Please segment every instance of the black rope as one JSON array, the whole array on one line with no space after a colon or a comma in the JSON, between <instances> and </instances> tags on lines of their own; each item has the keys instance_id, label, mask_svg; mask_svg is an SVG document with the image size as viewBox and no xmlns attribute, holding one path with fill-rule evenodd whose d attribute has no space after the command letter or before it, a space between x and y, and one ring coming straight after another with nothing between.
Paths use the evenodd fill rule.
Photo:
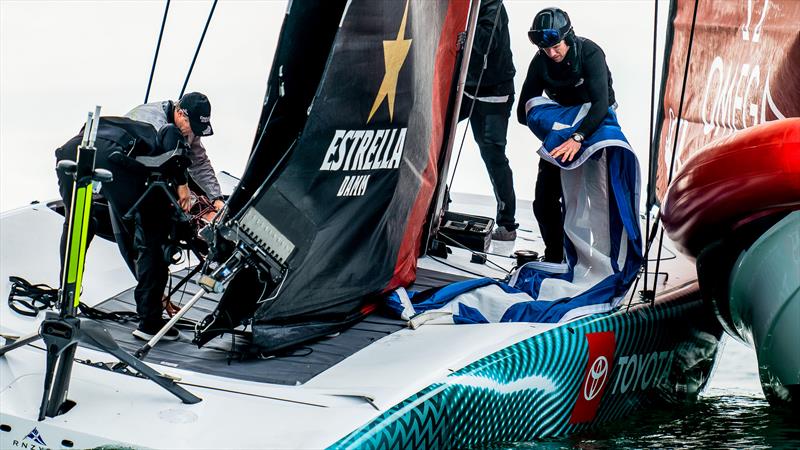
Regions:
<instances>
[{"instance_id":1,"label":"black rope","mask_svg":"<svg viewBox=\"0 0 800 450\"><path fill-rule=\"evenodd\" d=\"M656 71L657 42L658 22L658 0L654 0L653 46L651 76L651 94L650 111L649 134L649 154L652 157L654 149L654 125L655 95ZM649 252L649 246L647 246L644 255L644 279L643 284L646 288L648 284ZM650 231L650 217L649 210L646 210L646 232L645 236L649 237ZM648 161L648 183L650 183L653 169L653 165ZM650 188L648 184L648 193ZM636 283L638 286L638 278Z\"/></svg>"},{"instance_id":2,"label":"black rope","mask_svg":"<svg viewBox=\"0 0 800 450\"><path fill-rule=\"evenodd\" d=\"M161 44L166 21L170 4L170 0L167 0L157 43L150 75L144 100L144 103L148 103L149 95L151 88L152 82Z\"/></svg>"},{"instance_id":3,"label":"black rope","mask_svg":"<svg viewBox=\"0 0 800 450\"><path fill-rule=\"evenodd\" d=\"M19 276L10 276L9 280L11 284L8 299L9 308L21 315L29 317L36 317L41 311L56 308L58 304L58 290L45 284L32 284ZM139 315L132 311L118 311L106 312L89 306L84 303L80 303L77 308L82 316L94 320L105 320L120 323L139 321ZM175 326L184 329L192 329L196 323L188 319L181 319Z\"/></svg>"},{"instance_id":4,"label":"black rope","mask_svg":"<svg viewBox=\"0 0 800 450\"><path fill-rule=\"evenodd\" d=\"M266 188L276 174L279 168L283 167L284 162L298 142L299 135L288 147L276 164L273 167L270 172L263 180L260 186L245 204L236 214L231 220L231 222L238 221L259 196L260 191Z\"/></svg>"},{"instance_id":5,"label":"black rope","mask_svg":"<svg viewBox=\"0 0 800 450\"><path fill-rule=\"evenodd\" d=\"M486 253L482 253L474 251L455 239L449 236L444 233L440 232L439 235L450 241L457 246L463 249L469 251L473 255L485 258L485 262L492 265L496 267L496 270L499 270L507 274L511 272L498 264L486 258Z\"/></svg>"},{"instance_id":6,"label":"black rope","mask_svg":"<svg viewBox=\"0 0 800 450\"><path fill-rule=\"evenodd\" d=\"M667 185L671 183L673 177L674 167L677 151L677 145L680 125L684 103L685 94L693 42L699 0L695 0L694 8L688 46L680 99L674 137L671 161ZM664 231L662 227L659 239L659 245L656 262L655 276L653 286L653 300L655 296L658 276L657 275L660 267L661 255L663 244L663 239ZM657 219L660 219L660 213Z\"/></svg>"},{"instance_id":7,"label":"black rope","mask_svg":"<svg viewBox=\"0 0 800 450\"><path fill-rule=\"evenodd\" d=\"M11 284L8 299L8 304L11 309L19 314L29 317L36 317L40 311L53 308L57 304L58 298L58 289L55 289L45 284L32 284L23 278L15 276L10 276L9 280Z\"/></svg>"},{"instance_id":8,"label":"black rope","mask_svg":"<svg viewBox=\"0 0 800 450\"><path fill-rule=\"evenodd\" d=\"M466 138L467 129L470 127L469 122L473 113L475 105L477 101L478 92L481 85L483 74L487 65L488 54L491 48L496 28L502 8L502 6L497 8L497 10L489 40L484 58L484 63L482 66L474 93L474 98L471 99L470 111L466 119L468 124L463 133L461 143L458 150L455 163L452 170L453 174L450 179L449 186L453 186L455 176L465 140ZM473 49L469 49L471 53ZM464 91L466 94L466 86Z\"/></svg>"},{"instance_id":9,"label":"black rope","mask_svg":"<svg viewBox=\"0 0 800 450\"><path fill-rule=\"evenodd\" d=\"M36 317L41 311L55 308L58 303L58 290L45 284L32 284L23 278L15 276L10 276L11 287L8 298L8 306L15 312L28 317ZM88 318L100 320L110 320L122 323L133 320L138 320L138 314L125 311L107 313L80 303L78 307L80 312Z\"/></svg>"},{"instance_id":10,"label":"black rope","mask_svg":"<svg viewBox=\"0 0 800 450\"><path fill-rule=\"evenodd\" d=\"M245 166L245 172L247 171L255 157L256 151L260 146L265 135L272 116L278 103L283 96L281 92L282 88L279 88L279 96L274 101L266 120L264 121L257 140L253 147L251 153ZM234 193L231 195L231 199L235 195L244 195L245 189L242 183L237 183ZM216 224L217 220L223 214L219 213L213 219L212 226ZM270 98L271 88L269 88L266 97L268 99ZM252 198L261 186L261 184L250 197ZM282 86L283 80L279 77L279 86ZM228 203L226 202L223 210L227 210ZM278 165L276 165L273 171L277 169ZM241 181L241 178L237 178L237 181Z\"/></svg>"},{"instance_id":11,"label":"black rope","mask_svg":"<svg viewBox=\"0 0 800 450\"><path fill-rule=\"evenodd\" d=\"M196 61L204 39L211 20L218 0L214 0L202 34L200 39L195 53L191 64L187 74L182 88L178 97L179 99L183 96Z\"/></svg>"},{"instance_id":12,"label":"black rope","mask_svg":"<svg viewBox=\"0 0 800 450\"><path fill-rule=\"evenodd\" d=\"M657 54L658 18L658 0L654 0L653 43L651 77L650 125L649 134L650 141L649 152L651 159L654 151L654 113L656 68ZM645 213L646 217L645 250L643 257L643 274L640 272L635 281L629 299L627 308L629 309L639 283L641 277L644 276L644 291L646 291L648 283L649 256L650 244L652 240L650 236L651 232L650 214L647 209ZM648 160L648 185L647 189L649 193L651 187L652 173L653 168L652 163Z\"/></svg>"},{"instance_id":13,"label":"black rope","mask_svg":"<svg viewBox=\"0 0 800 450\"><path fill-rule=\"evenodd\" d=\"M428 255L431 259L451 268L455 269L480 278L486 278L485 275L475 272L470 271L462 267L446 262L444 259L436 257L432 255Z\"/></svg>"}]
</instances>

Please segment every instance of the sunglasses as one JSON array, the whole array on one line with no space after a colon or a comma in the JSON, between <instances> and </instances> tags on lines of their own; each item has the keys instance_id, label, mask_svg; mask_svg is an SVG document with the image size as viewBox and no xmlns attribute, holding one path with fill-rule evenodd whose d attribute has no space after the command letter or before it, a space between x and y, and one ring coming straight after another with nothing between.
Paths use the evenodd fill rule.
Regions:
<instances>
[{"instance_id":1,"label":"sunglasses","mask_svg":"<svg viewBox=\"0 0 800 450\"><path fill-rule=\"evenodd\" d=\"M528 37L532 43L542 49L552 47L556 45L563 40L558 30L554 29L545 29L543 30L532 30L528 32Z\"/></svg>"}]
</instances>

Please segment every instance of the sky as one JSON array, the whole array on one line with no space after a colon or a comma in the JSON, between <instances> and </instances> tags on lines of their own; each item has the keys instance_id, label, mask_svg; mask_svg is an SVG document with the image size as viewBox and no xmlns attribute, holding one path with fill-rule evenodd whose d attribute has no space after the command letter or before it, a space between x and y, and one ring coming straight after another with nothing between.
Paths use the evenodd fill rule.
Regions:
<instances>
[{"instance_id":1,"label":"sky","mask_svg":"<svg viewBox=\"0 0 800 450\"><path fill-rule=\"evenodd\" d=\"M0 212L33 202L58 198L53 151L78 132L90 110L101 104L103 115L121 115L143 102L166 1L142 1L0 0ZM215 135L203 140L215 168L237 175L243 171L253 140L271 64L287 2L282 0L223 0L218 3L186 91L204 91L210 98ZM646 180L652 55L653 0L579 0L557 1L506 0L518 92L535 51L526 34L535 13L546 6L559 6L570 14L576 34L592 39L604 49L614 82L620 124L640 159L642 178ZM176 0L171 3L149 101L177 98L213 1L209 0ZM532 199L540 144L528 129L518 124L512 114L509 124L507 153L514 175L514 184L518 199ZM491 184L472 137L468 131L451 191L492 196ZM660 27L657 57L662 57L667 0L658 1ZM460 147L466 123L460 125L454 152Z\"/></svg>"}]
</instances>

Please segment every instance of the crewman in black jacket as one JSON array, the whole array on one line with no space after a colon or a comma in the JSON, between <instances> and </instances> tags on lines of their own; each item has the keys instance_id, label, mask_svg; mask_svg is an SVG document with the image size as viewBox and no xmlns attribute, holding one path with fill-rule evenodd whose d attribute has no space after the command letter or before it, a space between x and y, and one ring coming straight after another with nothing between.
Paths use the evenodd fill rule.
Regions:
<instances>
[{"instance_id":1,"label":"crewman in black jacket","mask_svg":"<svg viewBox=\"0 0 800 450\"><path fill-rule=\"evenodd\" d=\"M536 15L528 35L531 42L540 49L530 63L517 108L518 122L527 126L526 104L532 99L546 93L549 98L564 106L590 105L577 131L566 141L549 153L555 158L559 158L563 161L571 161L580 148L584 139L594 133L605 117L609 106L616 107L611 74L606 62L604 52L597 44L586 38L575 36L567 13L558 8L546 8ZM561 200L560 168L540 159L533 208L545 245L544 261L559 263L563 261L563 222Z\"/></svg>"},{"instance_id":2,"label":"crewman in black jacket","mask_svg":"<svg viewBox=\"0 0 800 450\"><path fill-rule=\"evenodd\" d=\"M478 146L492 183L497 203L496 222L498 226L491 235L494 240L511 241L515 240L518 225L515 220L515 210L516 202L513 181L513 176L505 151L508 122L514 101L514 86L513 79L516 72L513 64L508 27L508 17L501 0L483 0L480 7L459 120L465 119L472 109L470 123L474 138Z\"/></svg>"},{"instance_id":3,"label":"crewman in black jacket","mask_svg":"<svg viewBox=\"0 0 800 450\"><path fill-rule=\"evenodd\" d=\"M169 275L164 249L170 229L169 225L174 212L165 196L149 195L135 208L132 221L123 220L123 216L130 211L146 191L148 175L125 165L126 158L133 158L137 156L154 156L176 148L184 138L173 124L157 133L151 125L122 117L101 117L99 123L95 144L96 149L95 167L110 170L113 175L113 181L101 184L100 192L108 203L108 210L115 240L125 261L137 280L134 296L140 321L138 328L133 333L135 337L148 340L164 325L162 299ZM69 215L74 181L72 176L57 170L59 191L65 206L65 220L60 247L63 265L67 242L67 228L66 219ZM82 131L55 151L56 160L77 160L77 151L82 139ZM98 226L96 217L91 217L89 222L87 248ZM171 175L177 184L187 183L185 170ZM179 339L178 330L172 329L163 338L167 340ZM92 216L97 214L96 208L92 208Z\"/></svg>"}]
</instances>

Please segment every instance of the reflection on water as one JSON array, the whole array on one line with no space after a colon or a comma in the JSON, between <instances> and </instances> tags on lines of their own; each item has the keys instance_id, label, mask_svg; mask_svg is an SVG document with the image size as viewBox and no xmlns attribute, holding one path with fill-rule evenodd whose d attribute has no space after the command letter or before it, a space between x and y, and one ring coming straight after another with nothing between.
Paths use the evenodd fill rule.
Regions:
<instances>
[{"instance_id":1,"label":"reflection on water","mask_svg":"<svg viewBox=\"0 0 800 450\"><path fill-rule=\"evenodd\" d=\"M567 447L587 449L612 448L652 448L656 447L677 448L797 448L800 444L800 431L797 424L797 418L788 411L775 410L762 398L732 394L705 397L697 404L684 408L646 413L633 417L626 423L618 423L590 434L559 440L531 443L526 447L563 448Z\"/></svg>"},{"instance_id":2,"label":"reflection on water","mask_svg":"<svg viewBox=\"0 0 800 450\"><path fill-rule=\"evenodd\" d=\"M697 404L672 409L641 411L632 415L629 420L610 424L602 429L572 437L492 447L522 449L537 448L556 449L569 448L592 449L621 448L739 448L756 449L779 448L800 448L800 422L796 412L771 407L764 398L758 380L756 359L753 350L736 341L727 338L718 364L706 391Z\"/></svg>"}]
</instances>

